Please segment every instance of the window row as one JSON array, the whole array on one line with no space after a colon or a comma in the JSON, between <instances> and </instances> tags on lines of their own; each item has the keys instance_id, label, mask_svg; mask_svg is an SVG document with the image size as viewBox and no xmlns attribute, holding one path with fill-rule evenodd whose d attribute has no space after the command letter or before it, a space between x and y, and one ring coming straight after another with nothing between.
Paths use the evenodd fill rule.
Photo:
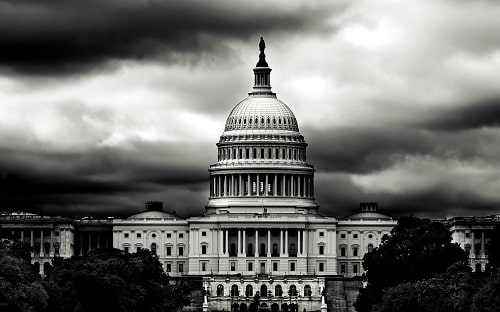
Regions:
<instances>
[{"instance_id":1,"label":"window row","mask_svg":"<svg viewBox=\"0 0 500 312\"><path fill-rule=\"evenodd\" d=\"M136 232L135 235L136 238L142 238L142 232ZM126 238L130 238L130 234L132 233L126 232L123 233L125 239ZM171 232L167 232L166 234L166 238L172 238L172 234ZM184 233L180 232L178 234L178 238L182 239L183 237L184 239ZM151 236L151 238L156 238L157 236L157 234L156 233L152 233Z\"/></svg>"},{"instance_id":2,"label":"window row","mask_svg":"<svg viewBox=\"0 0 500 312\"><path fill-rule=\"evenodd\" d=\"M242 296L249 297L257 296L262 297L283 297L284 293L282 285L278 285L274 286L274 292L273 292L270 284L269 288L266 284L261 285L254 293L254 289L253 285L246 285L244 288L244 294L240 292L239 285L233 284L228 294L224 293L224 287L221 283L217 286L216 293L217 297L221 297L227 295L233 297L238 297ZM289 286L287 293L288 297L294 297L299 296L299 292L294 284ZM312 297L312 290L310 285L305 285L303 289L303 297Z\"/></svg>"},{"instance_id":3,"label":"window row","mask_svg":"<svg viewBox=\"0 0 500 312\"><path fill-rule=\"evenodd\" d=\"M340 269L340 274L344 274L342 275L348 274L352 274L356 275L361 273L361 263L356 263L358 262L352 263L351 262L351 267L350 269L347 262L341 262L339 263Z\"/></svg>"},{"instance_id":4,"label":"window row","mask_svg":"<svg viewBox=\"0 0 500 312\"><path fill-rule=\"evenodd\" d=\"M222 174L212 175L210 182L210 193L212 197L239 196L281 196L304 197L314 197L314 184L312 175L274 174L245 174Z\"/></svg>"},{"instance_id":5,"label":"window row","mask_svg":"<svg viewBox=\"0 0 500 312\"><path fill-rule=\"evenodd\" d=\"M340 233L340 237L341 239L345 239L347 238L347 234L345 233ZM357 233L353 233L352 236L353 239L357 239L359 238L359 234ZM374 238L373 237L373 234L368 234L367 238L370 239Z\"/></svg>"},{"instance_id":6,"label":"window row","mask_svg":"<svg viewBox=\"0 0 500 312\"><path fill-rule=\"evenodd\" d=\"M248 117L229 117L226 124L226 128L231 128L235 129L242 128L255 127L278 128L287 128L292 127L298 131L298 126L295 118L288 116L271 116L263 117L265 116L256 117L258 116L253 117L248 116Z\"/></svg>"},{"instance_id":7,"label":"window row","mask_svg":"<svg viewBox=\"0 0 500 312\"><path fill-rule=\"evenodd\" d=\"M218 149L218 161L236 159L270 159L285 160L306 161L306 157L305 148L281 148L277 147L273 148L270 147L266 148L262 147L258 148L256 147L252 148L248 147L223 147Z\"/></svg>"},{"instance_id":8,"label":"window row","mask_svg":"<svg viewBox=\"0 0 500 312\"><path fill-rule=\"evenodd\" d=\"M175 256L184 256L185 252L185 246L183 245L178 245L177 248L177 255ZM165 255L168 256L172 256L173 254L173 246L169 245L165 245ZM155 255L157 255L158 249L158 247L156 243L152 243L149 247L150 247L149 250ZM129 244L125 244L124 246L123 244L123 250L127 253L132 252L131 247ZM143 248L142 244L136 244L135 249L133 252L138 252L142 250ZM205 251L206 253L206 248Z\"/></svg>"},{"instance_id":9,"label":"window row","mask_svg":"<svg viewBox=\"0 0 500 312\"><path fill-rule=\"evenodd\" d=\"M355 245L351 246L351 252L352 253L348 254L348 249L346 245L340 245L339 248L339 256L341 257L345 257L350 256L357 257L362 256L360 253L360 247L357 245ZM368 244L366 250L366 252L372 252L374 247L373 244Z\"/></svg>"}]
</instances>

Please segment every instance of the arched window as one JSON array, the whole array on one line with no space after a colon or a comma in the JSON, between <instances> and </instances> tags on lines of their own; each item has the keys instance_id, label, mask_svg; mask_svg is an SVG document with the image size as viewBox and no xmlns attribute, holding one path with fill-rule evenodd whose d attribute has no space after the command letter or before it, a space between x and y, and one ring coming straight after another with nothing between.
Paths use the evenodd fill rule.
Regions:
<instances>
[{"instance_id":1,"label":"arched window","mask_svg":"<svg viewBox=\"0 0 500 312\"><path fill-rule=\"evenodd\" d=\"M217 287L217 296L220 297L224 295L224 286L221 284L220 283Z\"/></svg>"},{"instance_id":2,"label":"arched window","mask_svg":"<svg viewBox=\"0 0 500 312\"><path fill-rule=\"evenodd\" d=\"M372 252L373 250L373 244L368 244L367 249L368 252Z\"/></svg>"},{"instance_id":3,"label":"arched window","mask_svg":"<svg viewBox=\"0 0 500 312\"><path fill-rule=\"evenodd\" d=\"M283 293L282 286L280 285L276 285L275 288L275 296L280 297L284 294Z\"/></svg>"},{"instance_id":4,"label":"arched window","mask_svg":"<svg viewBox=\"0 0 500 312\"><path fill-rule=\"evenodd\" d=\"M253 295L253 289L252 285L248 285L246 286L245 295L247 297L252 297Z\"/></svg>"},{"instance_id":5,"label":"arched window","mask_svg":"<svg viewBox=\"0 0 500 312\"><path fill-rule=\"evenodd\" d=\"M232 297L236 297L239 296L239 290L237 285L233 284L231 288L231 295Z\"/></svg>"},{"instance_id":6,"label":"arched window","mask_svg":"<svg viewBox=\"0 0 500 312\"><path fill-rule=\"evenodd\" d=\"M310 297L312 294L311 286L310 285L306 285L304 288L304 297Z\"/></svg>"},{"instance_id":7,"label":"arched window","mask_svg":"<svg viewBox=\"0 0 500 312\"><path fill-rule=\"evenodd\" d=\"M260 296L262 297L266 297L268 296L267 291L267 286L265 285L261 285L260 290Z\"/></svg>"},{"instance_id":8,"label":"arched window","mask_svg":"<svg viewBox=\"0 0 500 312\"><path fill-rule=\"evenodd\" d=\"M289 296L297 296L297 290L295 285L290 285L289 290Z\"/></svg>"},{"instance_id":9,"label":"arched window","mask_svg":"<svg viewBox=\"0 0 500 312\"><path fill-rule=\"evenodd\" d=\"M252 255L254 254L253 249L253 244L251 243L249 243L247 247L247 255Z\"/></svg>"},{"instance_id":10,"label":"arched window","mask_svg":"<svg viewBox=\"0 0 500 312\"><path fill-rule=\"evenodd\" d=\"M158 254L157 253L157 247L156 243L152 243L151 246L151 253L154 255Z\"/></svg>"}]
</instances>

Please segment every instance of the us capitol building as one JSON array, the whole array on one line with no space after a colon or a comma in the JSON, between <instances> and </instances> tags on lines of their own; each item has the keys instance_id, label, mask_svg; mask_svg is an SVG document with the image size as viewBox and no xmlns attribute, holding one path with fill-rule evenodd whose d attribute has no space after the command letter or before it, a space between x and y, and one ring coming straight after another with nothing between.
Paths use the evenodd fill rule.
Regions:
<instances>
[{"instance_id":1,"label":"us capitol building","mask_svg":"<svg viewBox=\"0 0 500 312\"><path fill-rule=\"evenodd\" d=\"M359 212L339 219L318 214L319 205L314 201L314 167L306 161L307 144L299 129L298 123L291 109L272 92L270 80L271 69L266 61L265 44L261 37L259 59L254 70L254 86L248 96L234 107L227 118L223 132L218 143L218 161L209 167L210 181L210 192L205 215L185 219L164 210L162 202L147 202L145 211L123 219L76 219L20 213L5 213L0 216L0 228L2 232L14 235L32 246L34 267L42 273L50 268L52 257L68 257L85 254L93 249L111 246L131 253L146 247L157 255L165 270L171 276L196 276L200 278L206 294L203 305L203 311L255 311L259 310L282 311L326 311L325 290L329 280L354 278L363 274L362 261L364 254L379 245L383 236L390 233L397 220L377 212L377 203L361 203ZM499 220L494 216L465 222L462 217L445 220L453 231L453 239L471 252L471 265L481 270L487 262L484 248L485 236Z\"/></svg>"}]
</instances>

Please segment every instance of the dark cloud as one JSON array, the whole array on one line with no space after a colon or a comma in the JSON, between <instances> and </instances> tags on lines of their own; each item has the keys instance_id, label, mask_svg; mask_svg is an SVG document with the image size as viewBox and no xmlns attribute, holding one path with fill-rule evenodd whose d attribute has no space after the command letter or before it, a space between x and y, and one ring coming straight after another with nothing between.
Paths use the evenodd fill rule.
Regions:
<instances>
[{"instance_id":1,"label":"dark cloud","mask_svg":"<svg viewBox=\"0 0 500 312\"><path fill-rule=\"evenodd\" d=\"M226 50L223 46L224 39L246 40L251 37L278 32L317 30L326 27L324 21L328 14L325 6L313 7L255 3L212 2L200 1L106 1L92 0L83 2L74 0L66 1L0 1L0 64L12 70L31 73L51 73L81 71L110 59L141 59L160 54L172 56L191 52L196 54L205 52Z\"/></svg>"},{"instance_id":2,"label":"dark cloud","mask_svg":"<svg viewBox=\"0 0 500 312\"><path fill-rule=\"evenodd\" d=\"M316 179L316 197L320 206L320 213L324 215L343 217L359 210L359 202L378 202L380 212L396 217L404 215L413 215L430 218L440 218L452 216L475 215L488 215L498 211L500 207L498 199L489 199L473 190L465 190L452 183L437 185L431 185L423 189L409 189L400 193L394 193L383 191L367 191L354 184L347 174L323 175L319 174Z\"/></svg>"},{"instance_id":3,"label":"dark cloud","mask_svg":"<svg viewBox=\"0 0 500 312\"><path fill-rule=\"evenodd\" d=\"M205 190L208 180L207 163L202 157L196 158L197 152L200 147L177 143L169 144L136 142L130 149L118 148L98 148L80 152L34 152L2 150L0 154L0 207L4 210L25 210L39 212L66 214L85 214L94 212L103 215L123 214L142 207L142 203L149 200L169 200L173 190L182 189L184 193L199 193ZM178 204L177 209L188 214L205 204L200 198L191 199L183 203L177 199L171 202ZM189 159L188 155L194 158Z\"/></svg>"},{"instance_id":4,"label":"dark cloud","mask_svg":"<svg viewBox=\"0 0 500 312\"><path fill-rule=\"evenodd\" d=\"M462 106L445 109L435 110L427 121L422 123L422 126L434 130L445 130L450 131L486 127L500 127L500 98L495 98L467 104Z\"/></svg>"}]
</instances>

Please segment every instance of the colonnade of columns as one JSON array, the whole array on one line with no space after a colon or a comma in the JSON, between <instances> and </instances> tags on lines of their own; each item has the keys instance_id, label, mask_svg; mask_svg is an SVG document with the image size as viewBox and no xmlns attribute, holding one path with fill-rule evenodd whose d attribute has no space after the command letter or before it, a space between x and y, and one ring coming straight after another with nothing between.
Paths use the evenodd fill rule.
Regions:
<instances>
[{"instance_id":1,"label":"colonnade of columns","mask_svg":"<svg viewBox=\"0 0 500 312\"><path fill-rule=\"evenodd\" d=\"M294 232L292 236L288 229L283 229L279 228L273 229L255 229L249 228L237 229L225 228L219 230L219 255L234 256L240 256L269 257L273 256L277 257L300 256L307 254L308 231L303 229L291 230ZM234 239L230 240L231 234L236 236L235 250L231 250ZM271 237L279 232L279 243L276 239L272 240ZM265 244L265 251L260 248L261 244Z\"/></svg>"},{"instance_id":2,"label":"colonnade of columns","mask_svg":"<svg viewBox=\"0 0 500 312\"><path fill-rule=\"evenodd\" d=\"M108 236L113 234L105 235L103 233L104 240L104 244L101 245L101 233L99 232L79 232L78 234L79 250L78 255L84 255L84 246L86 245L87 249L85 249L85 252L89 252L93 250L94 249L98 249L102 247L106 248L110 247L109 244L110 239L112 239ZM84 245L84 238L85 236L88 240ZM96 244L91 244L94 242Z\"/></svg>"},{"instance_id":3,"label":"colonnade of columns","mask_svg":"<svg viewBox=\"0 0 500 312\"><path fill-rule=\"evenodd\" d=\"M314 198L314 184L312 175L296 174L282 174L268 173L264 174L246 173L235 173L233 174L216 174L211 176L210 185L210 193L212 197L239 196L280 196L303 197Z\"/></svg>"}]
</instances>

